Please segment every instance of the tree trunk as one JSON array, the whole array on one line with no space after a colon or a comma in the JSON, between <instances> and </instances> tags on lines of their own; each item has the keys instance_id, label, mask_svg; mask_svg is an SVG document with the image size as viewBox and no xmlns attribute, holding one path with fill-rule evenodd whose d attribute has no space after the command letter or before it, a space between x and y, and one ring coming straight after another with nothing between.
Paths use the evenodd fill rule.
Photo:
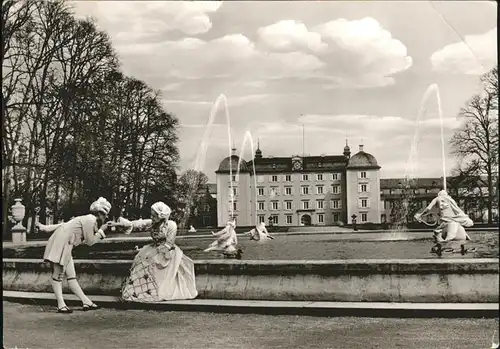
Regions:
<instances>
[{"instance_id":1,"label":"tree trunk","mask_svg":"<svg viewBox=\"0 0 500 349\"><path fill-rule=\"evenodd\" d=\"M44 177L44 180L42 189L40 193L40 221L46 223L46 218L47 200L47 196L48 184L49 178L47 172Z\"/></svg>"},{"instance_id":2,"label":"tree trunk","mask_svg":"<svg viewBox=\"0 0 500 349\"><path fill-rule=\"evenodd\" d=\"M488 198L487 202L488 218L488 224L491 225L493 216L492 218L493 212L492 213L493 198L493 184L491 163L489 163L487 167L487 171L488 171L487 175L488 187Z\"/></svg>"},{"instance_id":3,"label":"tree trunk","mask_svg":"<svg viewBox=\"0 0 500 349\"><path fill-rule=\"evenodd\" d=\"M3 239L7 238L9 234L8 229L9 225L8 222L9 222L8 218L10 206L10 173L11 167L12 166L8 165L5 170L4 181L3 203L2 214L2 220L3 224L2 229L2 235Z\"/></svg>"}]
</instances>

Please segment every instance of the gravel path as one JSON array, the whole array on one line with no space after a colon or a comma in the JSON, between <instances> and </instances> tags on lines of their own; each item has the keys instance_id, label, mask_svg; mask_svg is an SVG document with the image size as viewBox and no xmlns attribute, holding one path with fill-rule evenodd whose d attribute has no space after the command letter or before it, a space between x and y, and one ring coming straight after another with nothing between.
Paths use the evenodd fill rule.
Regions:
<instances>
[{"instance_id":1,"label":"gravel path","mask_svg":"<svg viewBox=\"0 0 500 349\"><path fill-rule=\"evenodd\" d=\"M493 332L498 328L498 319L399 319L365 318L322 318L318 317L223 314L102 309L92 312L76 311L71 315L56 314L53 307L32 305L23 305L3 301L4 348L26 348L109 349L113 348L128 349L262 349L318 348L351 349L390 349L394 348L417 349L490 349Z\"/></svg>"}]
</instances>

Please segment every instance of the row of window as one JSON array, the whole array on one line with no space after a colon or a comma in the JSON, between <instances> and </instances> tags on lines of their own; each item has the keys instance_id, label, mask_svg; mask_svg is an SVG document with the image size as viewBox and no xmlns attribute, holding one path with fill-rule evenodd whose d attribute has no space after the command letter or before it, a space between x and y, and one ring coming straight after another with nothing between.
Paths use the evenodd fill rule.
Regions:
<instances>
[{"instance_id":1,"label":"row of window","mask_svg":"<svg viewBox=\"0 0 500 349\"><path fill-rule=\"evenodd\" d=\"M294 224L294 215L285 215L285 224L290 225ZM277 215L270 215L272 224L276 225L280 225L279 216ZM318 214L316 217L316 223L321 224L325 222L325 215L323 214ZM263 222L267 224L266 220L265 215L258 215L259 223ZM338 223L339 219L339 214L334 214L333 217L333 221Z\"/></svg>"},{"instance_id":2,"label":"row of window","mask_svg":"<svg viewBox=\"0 0 500 349\"><path fill-rule=\"evenodd\" d=\"M268 210L272 210L275 211L280 210L282 206L280 201L272 201L268 203ZM342 204L341 200L330 200L328 208L333 209L342 209ZM359 199L358 204L358 208L370 208L370 201L367 197L363 199ZM294 210L296 205L293 201L284 201L284 206L282 207L286 210ZM310 209L312 208L310 200L302 200L300 204L301 209ZM266 211L266 201L257 201L257 211ZM326 209L325 200L316 200L316 209ZM234 211L238 210L238 201L232 201L228 204Z\"/></svg>"},{"instance_id":3,"label":"row of window","mask_svg":"<svg viewBox=\"0 0 500 349\"><path fill-rule=\"evenodd\" d=\"M341 179L341 173L332 173L328 174L320 173L315 174L300 174L301 181L305 181L314 180L319 181L328 180L337 181ZM293 175L289 174L285 175L269 175L268 179L270 183L271 182L293 182ZM368 172L364 171L358 171L358 178L369 178ZM264 183L266 176L262 175L257 175L257 183ZM233 182L237 182L238 180L237 176L233 174L232 179Z\"/></svg>"},{"instance_id":4,"label":"row of window","mask_svg":"<svg viewBox=\"0 0 500 349\"><path fill-rule=\"evenodd\" d=\"M359 184L358 187L358 193L368 193L370 190L369 184ZM301 186L300 191L302 195L307 195L314 194L310 186ZM329 193L336 194L341 194L341 189L340 185L331 185L329 189ZM280 187L269 187L269 196L275 196L280 195ZM315 187L315 194L321 195L326 193L324 186L319 185ZM284 187L284 195L294 195L294 187ZM266 196L266 187L258 187L257 190L257 196ZM233 187L229 194L230 197L232 192L233 197L238 195L238 187Z\"/></svg>"},{"instance_id":5,"label":"row of window","mask_svg":"<svg viewBox=\"0 0 500 349\"><path fill-rule=\"evenodd\" d=\"M342 204L341 200L330 200L329 204L329 208L334 209L342 209ZM281 201L272 201L268 203L268 209L273 210L281 210ZM291 210L295 209L295 203L292 201L284 201L284 210ZM266 202L262 201L258 201L257 206L258 211L266 211ZM316 209L325 209L325 204L324 200L316 200ZM300 203L302 209L311 209L310 201L305 200Z\"/></svg>"},{"instance_id":6,"label":"row of window","mask_svg":"<svg viewBox=\"0 0 500 349\"><path fill-rule=\"evenodd\" d=\"M322 181L327 179L332 180L341 180L341 173L333 173L327 174L319 173L317 174L301 174L300 177L302 181L307 181L311 180ZM289 182L293 181L293 175L289 174L284 175L269 175L269 182L278 182L280 181ZM261 183L265 181L265 176L259 175L257 178L257 182Z\"/></svg>"},{"instance_id":7,"label":"row of window","mask_svg":"<svg viewBox=\"0 0 500 349\"><path fill-rule=\"evenodd\" d=\"M440 190L439 188L435 188L431 189L427 188L417 188L419 189L414 189L408 190L408 193L419 194L434 194L439 192ZM397 188L393 188L389 189L385 189L381 190L381 194L401 194L403 191L403 189Z\"/></svg>"},{"instance_id":8,"label":"row of window","mask_svg":"<svg viewBox=\"0 0 500 349\"><path fill-rule=\"evenodd\" d=\"M294 224L294 215L288 214L289 215L285 215L285 224L290 225ZM317 214L316 217L316 222L314 223L321 224L325 223L325 215L323 214ZM271 220L272 224L276 225L280 225L279 216L277 215L270 215ZM361 213L360 216L361 222L366 222L368 221L368 217L367 213ZM258 215L258 217L259 223L263 223L261 222L267 223L265 215ZM339 222L340 215L338 214L333 214L333 222ZM295 223L298 225L298 222Z\"/></svg>"},{"instance_id":9,"label":"row of window","mask_svg":"<svg viewBox=\"0 0 500 349\"><path fill-rule=\"evenodd\" d=\"M308 195L313 194L313 189L309 186L301 186L300 191L301 195ZM333 185L329 187L329 192L333 194L341 194L341 189L340 185ZM270 187L269 190L269 195L272 196L280 195L280 187ZM294 195L295 191L293 187L284 187L284 195ZM266 196L266 187L258 187L257 190L257 196ZM315 194L325 194L324 186L316 186Z\"/></svg>"}]
</instances>

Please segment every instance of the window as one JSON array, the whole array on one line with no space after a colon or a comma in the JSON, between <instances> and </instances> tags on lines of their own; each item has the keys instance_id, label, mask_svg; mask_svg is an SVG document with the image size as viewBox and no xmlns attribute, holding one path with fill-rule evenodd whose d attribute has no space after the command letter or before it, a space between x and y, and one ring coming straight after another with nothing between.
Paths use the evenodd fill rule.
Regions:
<instances>
[{"instance_id":1,"label":"window","mask_svg":"<svg viewBox=\"0 0 500 349\"><path fill-rule=\"evenodd\" d=\"M359 173L360 177L358 178L365 178L363 179L367 178L367 173L366 171L362 171Z\"/></svg>"},{"instance_id":2,"label":"window","mask_svg":"<svg viewBox=\"0 0 500 349\"><path fill-rule=\"evenodd\" d=\"M279 220L278 222L278 216L276 215L271 216L272 218L272 223L274 224L278 224Z\"/></svg>"},{"instance_id":3,"label":"window","mask_svg":"<svg viewBox=\"0 0 500 349\"><path fill-rule=\"evenodd\" d=\"M292 224L292 215L286 215L286 223L288 224Z\"/></svg>"},{"instance_id":4,"label":"window","mask_svg":"<svg viewBox=\"0 0 500 349\"><path fill-rule=\"evenodd\" d=\"M361 216L361 221L363 222L367 222L368 218L367 220L367 213L362 213Z\"/></svg>"},{"instance_id":5,"label":"window","mask_svg":"<svg viewBox=\"0 0 500 349\"><path fill-rule=\"evenodd\" d=\"M292 187L285 187L285 195L292 195Z\"/></svg>"},{"instance_id":6,"label":"window","mask_svg":"<svg viewBox=\"0 0 500 349\"><path fill-rule=\"evenodd\" d=\"M265 209L265 202L259 201L258 204L258 210L260 211L264 211Z\"/></svg>"},{"instance_id":7,"label":"window","mask_svg":"<svg viewBox=\"0 0 500 349\"><path fill-rule=\"evenodd\" d=\"M264 182L264 176L260 175L258 176L257 177L257 182L262 183Z\"/></svg>"},{"instance_id":8,"label":"window","mask_svg":"<svg viewBox=\"0 0 500 349\"><path fill-rule=\"evenodd\" d=\"M309 209L309 201L303 201L302 203L303 209Z\"/></svg>"},{"instance_id":9,"label":"window","mask_svg":"<svg viewBox=\"0 0 500 349\"><path fill-rule=\"evenodd\" d=\"M232 194L233 196L237 196L237 188L232 188Z\"/></svg>"},{"instance_id":10,"label":"window","mask_svg":"<svg viewBox=\"0 0 500 349\"><path fill-rule=\"evenodd\" d=\"M308 195L309 193L309 187L307 186L303 186L301 187L302 191L303 196L304 195Z\"/></svg>"},{"instance_id":11,"label":"window","mask_svg":"<svg viewBox=\"0 0 500 349\"><path fill-rule=\"evenodd\" d=\"M287 182L291 182L292 180L292 179L291 175L285 175L285 181Z\"/></svg>"},{"instance_id":12,"label":"window","mask_svg":"<svg viewBox=\"0 0 500 349\"><path fill-rule=\"evenodd\" d=\"M235 211L237 210L237 202L234 202L232 203L233 211Z\"/></svg>"},{"instance_id":13,"label":"window","mask_svg":"<svg viewBox=\"0 0 500 349\"><path fill-rule=\"evenodd\" d=\"M367 192L367 184L361 184L359 187L359 192Z\"/></svg>"},{"instance_id":14,"label":"window","mask_svg":"<svg viewBox=\"0 0 500 349\"><path fill-rule=\"evenodd\" d=\"M317 191L317 194L323 194L323 186L318 186L316 187Z\"/></svg>"},{"instance_id":15,"label":"window","mask_svg":"<svg viewBox=\"0 0 500 349\"><path fill-rule=\"evenodd\" d=\"M308 174L303 174L302 177L303 182L304 181L308 181L309 179Z\"/></svg>"},{"instance_id":16,"label":"window","mask_svg":"<svg viewBox=\"0 0 500 349\"><path fill-rule=\"evenodd\" d=\"M319 181L323 181L323 174L317 174L317 180Z\"/></svg>"},{"instance_id":17,"label":"window","mask_svg":"<svg viewBox=\"0 0 500 349\"><path fill-rule=\"evenodd\" d=\"M339 214L334 214L333 216L333 220L334 222L338 222L339 220Z\"/></svg>"},{"instance_id":18,"label":"window","mask_svg":"<svg viewBox=\"0 0 500 349\"><path fill-rule=\"evenodd\" d=\"M236 175L233 175L232 177L232 181L235 182L236 182L236 178L237 180Z\"/></svg>"},{"instance_id":19,"label":"window","mask_svg":"<svg viewBox=\"0 0 500 349\"><path fill-rule=\"evenodd\" d=\"M272 204L272 210L274 210L274 211L279 209L279 202L277 201L273 201Z\"/></svg>"},{"instance_id":20,"label":"window","mask_svg":"<svg viewBox=\"0 0 500 349\"><path fill-rule=\"evenodd\" d=\"M273 196L279 195L279 187L271 187L270 190L270 195Z\"/></svg>"},{"instance_id":21,"label":"window","mask_svg":"<svg viewBox=\"0 0 500 349\"><path fill-rule=\"evenodd\" d=\"M335 209L339 209L340 207L340 200L331 200L330 203L330 208Z\"/></svg>"},{"instance_id":22,"label":"window","mask_svg":"<svg viewBox=\"0 0 500 349\"><path fill-rule=\"evenodd\" d=\"M340 194L340 186L336 185L332 185L331 188L331 193L334 194Z\"/></svg>"},{"instance_id":23,"label":"window","mask_svg":"<svg viewBox=\"0 0 500 349\"><path fill-rule=\"evenodd\" d=\"M332 173L331 175L331 179L334 180L339 180L340 178L340 174L338 173Z\"/></svg>"},{"instance_id":24,"label":"window","mask_svg":"<svg viewBox=\"0 0 500 349\"><path fill-rule=\"evenodd\" d=\"M277 182L278 180L278 176L276 175L272 175L271 178L271 182Z\"/></svg>"},{"instance_id":25,"label":"window","mask_svg":"<svg viewBox=\"0 0 500 349\"><path fill-rule=\"evenodd\" d=\"M264 222L265 224L265 215L259 215L258 217L259 223L263 223Z\"/></svg>"},{"instance_id":26,"label":"window","mask_svg":"<svg viewBox=\"0 0 500 349\"><path fill-rule=\"evenodd\" d=\"M323 209L324 207L324 201L322 200L317 200L316 205L317 208L319 209Z\"/></svg>"},{"instance_id":27,"label":"window","mask_svg":"<svg viewBox=\"0 0 500 349\"><path fill-rule=\"evenodd\" d=\"M318 214L318 223L324 223L324 215L322 214Z\"/></svg>"},{"instance_id":28,"label":"window","mask_svg":"<svg viewBox=\"0 0 500 349\"><path fill-rule=\"evenodd\" d=\"M292 210L292 201L288 201L284 202L286 203L286 209L288 210Z\"/></svg>"},{"instance_id":29,"label":"window","mask_svg":"<svg viewBox=\"0 0 500 349\"><path fill-rule=\"evenodd\" d=\"M361 207L363 208L367 208L368 206L368 200L366 199L361 199Z\"/></svg>"},{"instance_id":30,"label":"window","mask_svg":"<svg viewBox=\"0 0 500 349\"><path fill-rule=\"evenodd\" d=\"M258 196L263 196L265 195L265 191L264 189L266 188L261 188L263 187L259 188L258 189Z\"/></svg>"}]
</instances>

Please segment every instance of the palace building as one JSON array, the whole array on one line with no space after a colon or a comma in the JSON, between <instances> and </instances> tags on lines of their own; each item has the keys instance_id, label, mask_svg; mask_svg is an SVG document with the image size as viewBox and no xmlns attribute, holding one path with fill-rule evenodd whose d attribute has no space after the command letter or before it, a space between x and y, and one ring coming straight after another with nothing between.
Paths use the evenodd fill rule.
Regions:
<instances>
[{"instance_id":1,"label":"palace building","mask_svg":"<svg viewBox=\"0 0 500 349\"><path fill-rule=\"evenodd\" d=\"M270 222L274 225L285 226L346 224L350 222L354 214L358 223L381 223L380 186L380 168L374 156L364 151L363 145L359 145L359 151L351 157L350 147L346 144L342 155L301 156L283 157L264 157L259 146L252 160L246 161L237 156L234 148L232 155L222 160L216 173L217 199L217 225L223 227L232 214L239 226L252 226L259 222Z\"/></svg>"}]
</instances>

